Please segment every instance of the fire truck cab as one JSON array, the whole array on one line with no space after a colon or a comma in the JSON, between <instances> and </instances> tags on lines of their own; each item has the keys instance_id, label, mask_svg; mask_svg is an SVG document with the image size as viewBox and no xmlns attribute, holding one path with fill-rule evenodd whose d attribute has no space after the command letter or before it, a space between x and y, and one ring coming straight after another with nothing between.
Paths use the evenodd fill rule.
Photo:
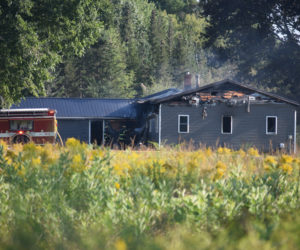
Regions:
<instances>
[{"instance_id":1,"label":"fire truck cab","mask_svg":"<svg viewBox=\"0 0 300 250\"><path fill-rule=\"evenodd\" d=\"M9 144L34 142L35 144L56 143L57 131L56 110L49 109L45 108L40 108L36 109L0 109L0 139L8 143Z\"/></svg>"}]
</instances>

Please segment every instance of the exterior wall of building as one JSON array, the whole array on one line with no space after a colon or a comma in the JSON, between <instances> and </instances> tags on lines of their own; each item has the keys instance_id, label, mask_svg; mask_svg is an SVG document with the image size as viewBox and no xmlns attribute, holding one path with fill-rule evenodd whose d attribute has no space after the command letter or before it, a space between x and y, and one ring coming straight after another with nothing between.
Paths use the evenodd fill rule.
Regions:
<instances>
[{"instance_id":1,"label":"exterior wall of building","mask_svg":"<svg viewBox=\"0 0 300 250\"><path fill-rule=\"evenodd\" d=\"M62 119L58 119L58 132L59 132L61 136L63 141L65 141L69 138L73 137L80 140L80 141L88 143L89 141L89 120Z\"/></svg>"},{"instance_id":2,"label":"exterior wall of building","mask_svg":"<svg viewBox=\"0 0 300 250\"><path fill-rule=\"evenodd\" d=\"M227 146L233 148L247 147L254 146L264 151L268 151L279 147L280 143L284 143L288 150L289 141L294 138L294 117L296 108L291 105L275 103L263 104L250 104L250 112L247 112L247 105L229 107L223 103L219 103L214 106L207 107L207 116L203 119L203 106L178 106L167 104L161 104L161 144L176 144L184 141L189 142L193 141L195 146L202 145L215 147L218 146ZM189 115L189 133L178 133L178 115ZM277 116L277 134L266 134L266 116ZM222 116L232 116L232 134L222 134ZM290 134L293 138L289 139Z\"/></svg>"}]
</instances>

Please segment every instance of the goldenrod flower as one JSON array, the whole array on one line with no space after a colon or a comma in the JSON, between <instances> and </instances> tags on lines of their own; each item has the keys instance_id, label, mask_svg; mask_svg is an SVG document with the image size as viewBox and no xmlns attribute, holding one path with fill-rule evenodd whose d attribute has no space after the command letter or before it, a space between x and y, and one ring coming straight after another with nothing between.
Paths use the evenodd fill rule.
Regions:
<instances>
[{"instance_id":1,"label":"goldenrod flower","mask_svg":"<svg viewBox=\"0 0 300 250\"><path fill-rule=\"evenodd\" d=\"M209 147L208 147L205 152L205 154L207 157L211 157L213 153L212 152L211 148Z\"/></svg>"},{"instance_id":2,"label":"goldenrod flower","mask_svg":"<svg viewBox=\"0 0 300 250\"><path fill-rule=\"evenodd\" d=\"M248 149L247 153L252 156L257 157L259 156L259 154L258 150L252 147Z\"/></svg>"},{"instance_id":3,"label":"goldenrod flower","mask_svg":"<svg viewBox=\"0 0 300 250\"><path fill-rule=\"evenodd\" d=\"M293 162L293 158L289 155L282 155L280 159L280 163L285 164L283 163L288 163L289 164Z\"/></svg>"},{"instance_id":4,"label":"goldenrod flower","mask_svg":"<svg viewBox=\"0 0 300 250\"><path fill-rule=\"evenodd\" d=\"M223 170L224 172L227 168L227 166L223 163L224 162L218 161L216 165L216 168L219 169Z\"/></svg>"},{"instance_id":5,"label":"goldenrod flower","mask_svg":"<svg viewBox=\"0 0 300 250\"><path fill-rule=\"evenodd\" d=\"M264 170L268 171L272 170L272 167L268 164L264 164L263 167L264 165Z\"/></svg>"},{"instance_id":6,"label":"goldenrod flower","mask_svg":"<svg viewBox=\"0 0 300 250\"><path fill-rule=\"evenodd\" d=\"M277 164L277 162L275 158L276 157L271 156L267 156L264 160L265 163L268 164L273 165Z\"/></svg>"},{"instance_id":7,"label":"goldenrod flower","mask_svg":"<svg viewBox=\"0 0 300 250\"><path fill-rule=\"evenodd\" d=\"M244 150L242 149L240 149L236 152L242 157L244 157L246 154Z\"/></svg>"},{"instance_id":8,"label":"goldenrod flower","mask_svg":"<svg viewBox=\"0 0 300 250\"><path fill-rule=\"evenodd\" d=\"M6 156L5 157L6 163L9 165L13 164L12 163L12 159L10 157Z\"/></svg>"},{"instance_id":9,"label":"goldenrod flower","mask_svg":"<svg viewBox=\"0 0 300 250\"><path fill-rule=\"evenodd\" d=\"M220 161L218 161L215 167L216 167L216 172L214 176L213 177L214 180L218 180L222 178L223 177L225 172L227 168L227 166L223 163Z\"/></svg>"},{"instance_id":10,"label":"goldenrod flower","mask_svg":"<svg viewBox=\"0 0 300 250\"><path fill-rule=\"evenodd\" d=\"M86 167L82 158L80 154L77 154L73 156L71 166L72 169L77 172L81 172L85 170L86 168Z\"/></svg>"},{"instance_id":11,"label":"goldenrod flower","mask_svg":"<svg viewBox=\"0 0 300 250\"><path fill-rule=\"evenodd\" d=\"M69 147L74 147L74 148L79 146L80 145L80 141L72 137L73 138L68 138L66 142L66 146Z\"/></svg>"},{"instance_id":12,"label":"goldenrod flower","mask_svg":"<svg viewBox=\"0 0 300 250\"><path fill-rule=\"evenodd\" d=\"M41 158L39 157L35 157L37 158L32 158L31 162L31 166L34 167L36 167L40 165L41 163Z\"/></svg>"},{"instance_id":13,"label":"goldenrod flower","mask_svg":"<svg viewBox=\"0 0 300 250\"><path fill-rule=\"evenodd\" d=\"M24 166L20 166L18 171L17 172L18 175L22 177L26 176L25 175L25 170Z\"/></svg>"},{"instance_id":14,"label":"goldenrod flower","mask_svg":"<svg viewBox=\"0 0 300 250\"><path fill-rule=\"evenodd\" d=\"M8 146L6 142L2 140L0 142L0 146L4 147L3 148L3 151L6 152L8 148Z\"/></svg>"},{"instance_id":15,"label":"goldenrod flower","mask_svg":"<svg viewBox=\"0 0 300 250\"><path fill-rule=\"evenodd\" d=\"M283 163L285 164L280 165L280 167L285 173L290 174L291 174L293 169L291 165L287 163Z\"/></svg>"},{"instance_id":16,"label":"goldenrod flower","mask_svg":"<svg viewBox=\"0 0 300 250\"><path fill-rule=\"evenodd\" d=\"M116 189L120 189L120 184L117 182L115 182L115 187Z\"/></svg>"},{"instance_id":17,"label":"goldenrod flower","mask_svg":"<svg viewBox=\"0 0 300 250\"><path fill-rule=\"evenodd\" d=\"M118 250L127 250L127 247L125 242L123 242L125 241L120 239L116 241L115 244L115 249Z\"/></svg>"},{"instance_id":18,"label":"goldenrod flower","mask_svg":"<svg viewBox=\"0 0 300 250\"><path fill-rule=\"evenodd\" d=\"M231 153L231 149L224 147L220 147L217 149L217 153L222 154L230 154Z\"/></svg>"}]
</instances>

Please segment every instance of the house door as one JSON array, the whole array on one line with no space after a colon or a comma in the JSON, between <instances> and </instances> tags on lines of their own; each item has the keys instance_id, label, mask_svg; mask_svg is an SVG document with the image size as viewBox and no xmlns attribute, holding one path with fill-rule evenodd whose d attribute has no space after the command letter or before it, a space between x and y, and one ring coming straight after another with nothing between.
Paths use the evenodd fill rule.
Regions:
<instances>
[{"instance_id":1,"label":"house door","mask_svg":"<svg viewBox=\"0 0 300 250\"><path fill-rule=\"evenodd\" d=\"M98 120L96 121L91 121L91 143L98 145L100 145L102 144L103 130L103 122L102 120Z\"/></svg>"}]
</instances>

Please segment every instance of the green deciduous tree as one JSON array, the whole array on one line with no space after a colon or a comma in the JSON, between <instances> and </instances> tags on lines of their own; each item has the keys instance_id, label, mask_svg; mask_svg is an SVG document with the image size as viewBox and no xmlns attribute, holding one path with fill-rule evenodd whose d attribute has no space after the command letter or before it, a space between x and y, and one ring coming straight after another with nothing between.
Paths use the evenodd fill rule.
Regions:
<instances>
[{"instance_id":1,"label":"green deciduous tree","mask_svg":"<svg viewBox=\"0 0 300 250\"><path fill-rule=\"evenodd\" d=\"M60 62L64 56L73 54L79 56L83 54L86 48L95 42L99 37L102 25L98 17L98 11L101 5L101 1L87 0L69 0L59 1L37 0L1 0L0 6L0 94L4 99L6 106L18 100L26 94L38 95L44 93L44 82L51 78L50 71L54 69L55 65Z\"/></svg>"}]
</instances>

